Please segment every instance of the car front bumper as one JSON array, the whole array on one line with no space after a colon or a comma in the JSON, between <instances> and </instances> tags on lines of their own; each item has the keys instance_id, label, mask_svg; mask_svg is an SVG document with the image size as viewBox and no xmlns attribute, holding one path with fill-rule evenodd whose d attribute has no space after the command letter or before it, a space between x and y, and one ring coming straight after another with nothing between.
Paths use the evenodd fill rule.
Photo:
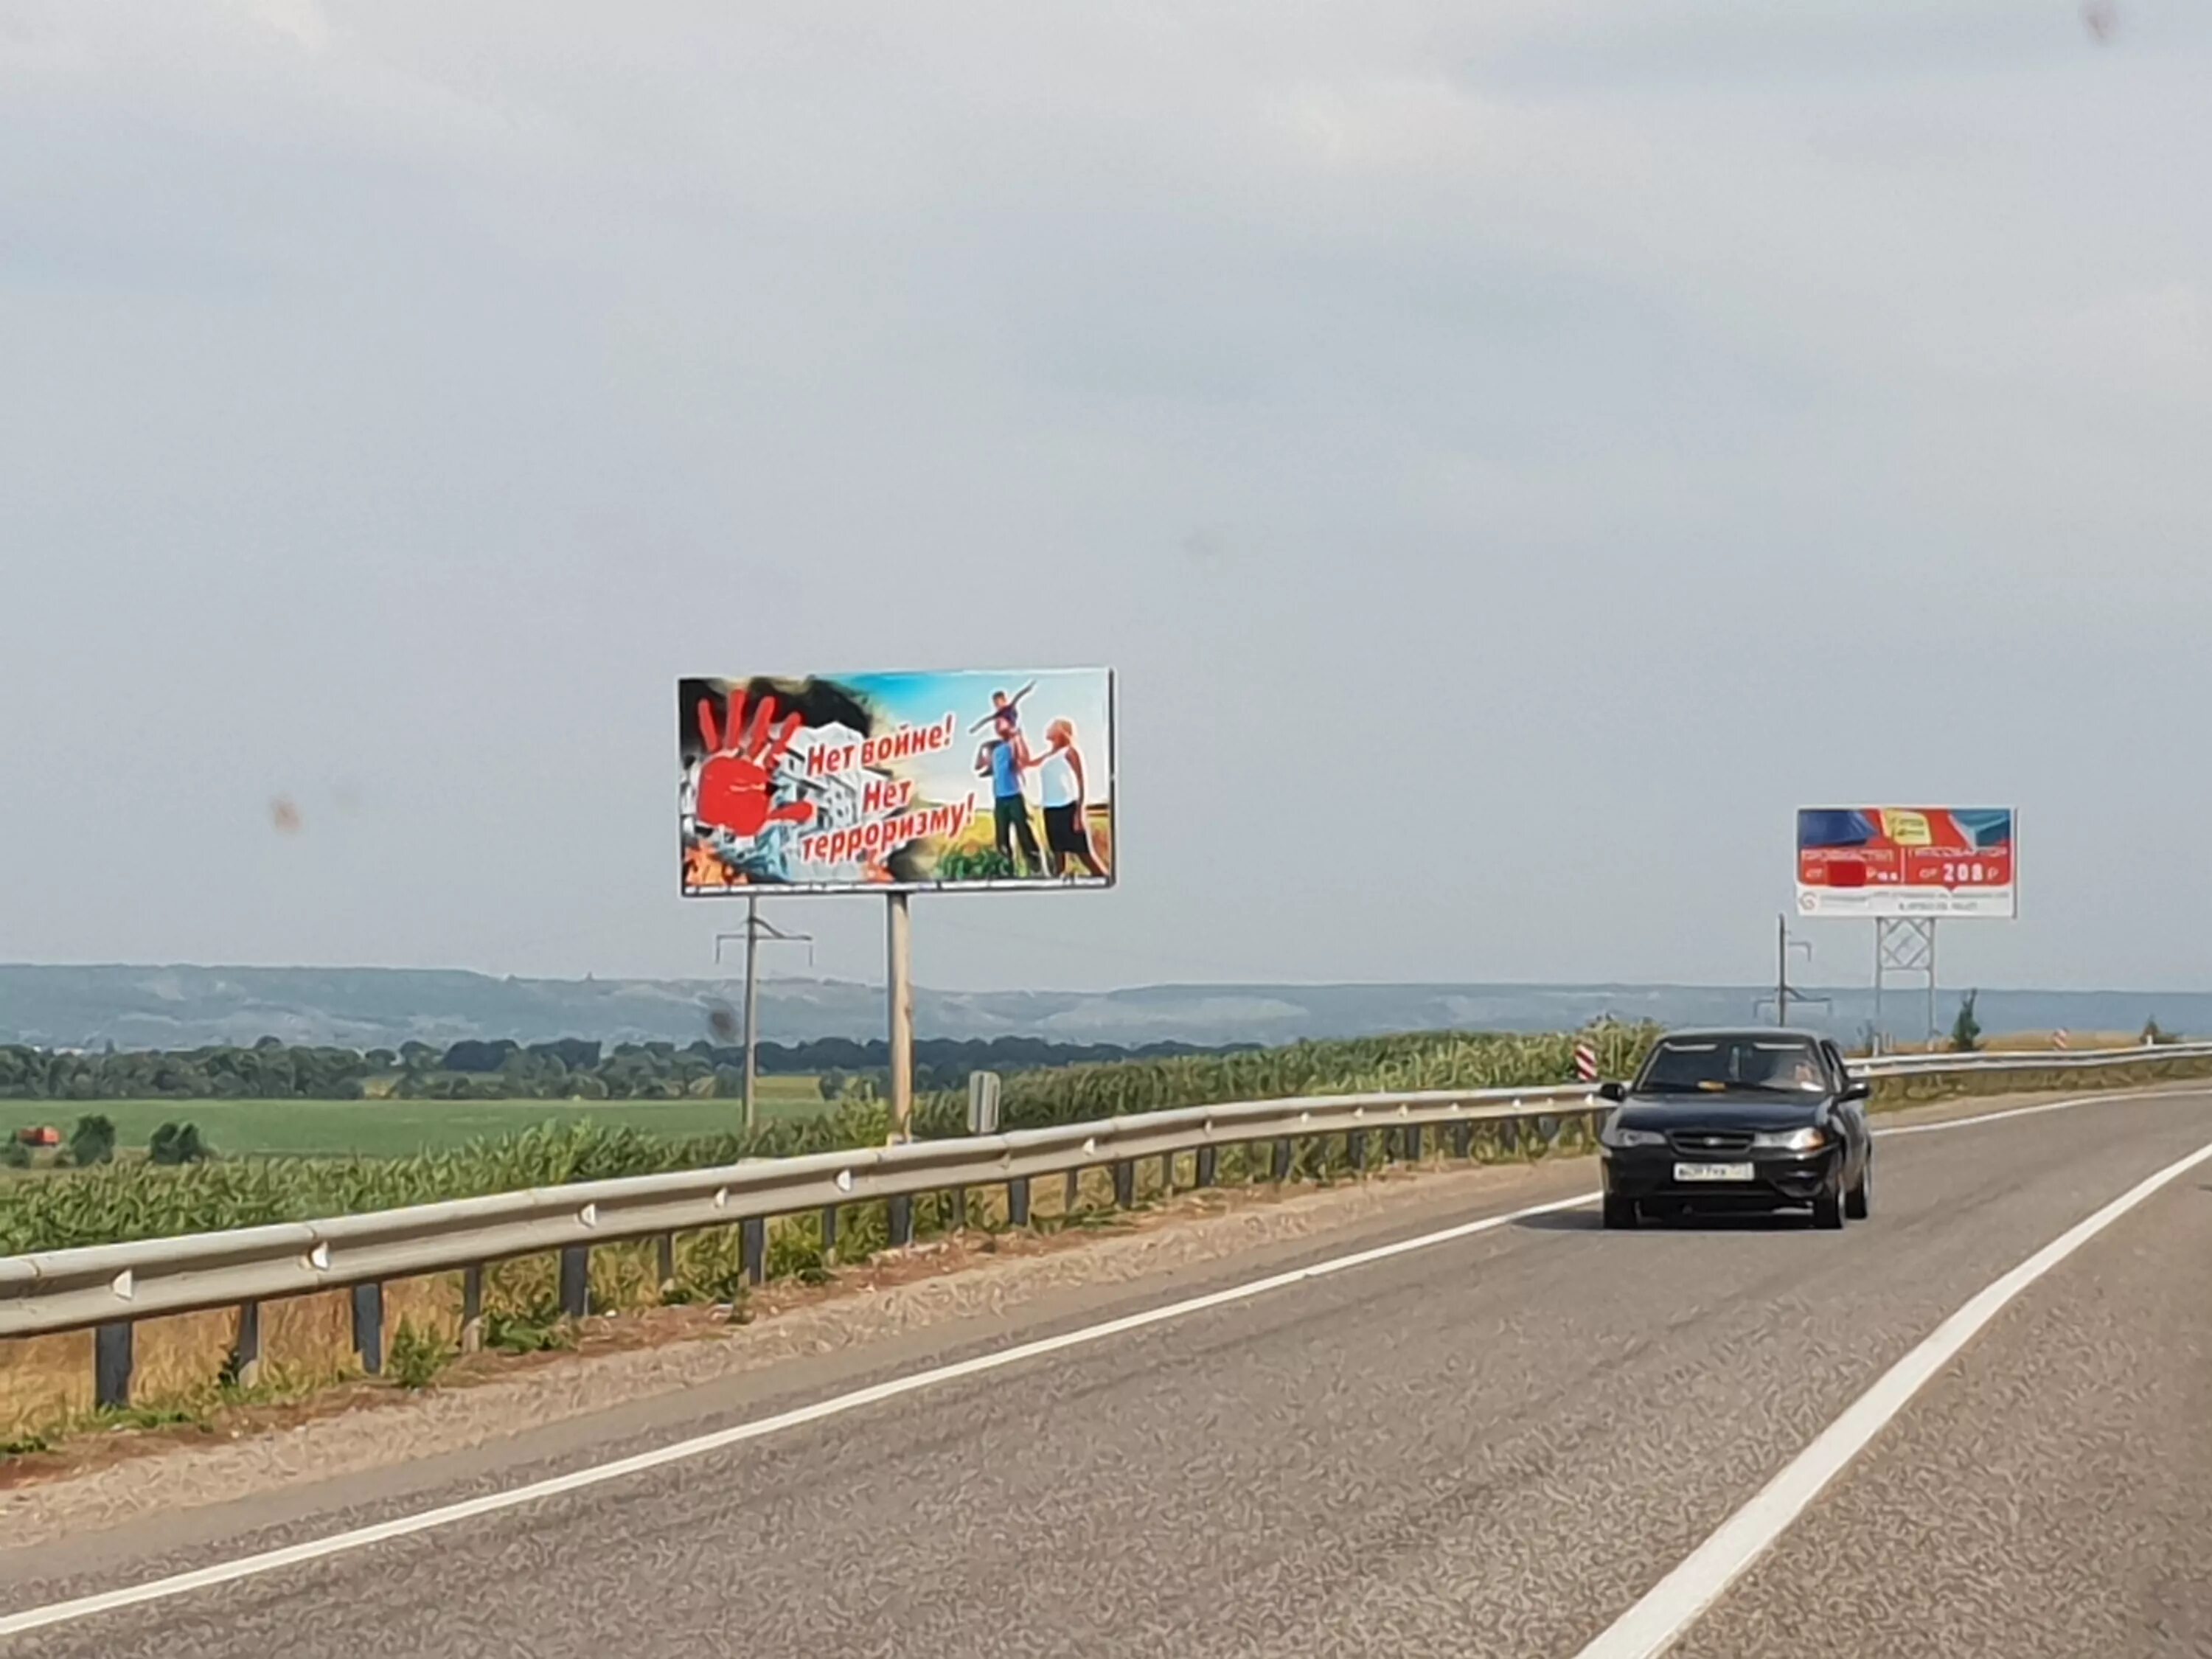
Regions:
<instances>
[{"instance_id":1,"label":"car front bumper","mask_svg":"<svg viewBox=\"0 0 2212 1659\"><path fill-rule=\"evenodd\" d=\"M1684 1154L1665 1147L1602 1148L1603 1187L1608 1196L1723 1207L1767 1207L1810 1204L1820 1194L1840 1190L1845 1149L1839 1144L1809 1153L1751 1151L1725 1154L1711 1153ZM1676 1180L1675 1165L1695 1163L1748 1164L1752 1174L1747 1181Z\"/></svg>"}]
</instances>

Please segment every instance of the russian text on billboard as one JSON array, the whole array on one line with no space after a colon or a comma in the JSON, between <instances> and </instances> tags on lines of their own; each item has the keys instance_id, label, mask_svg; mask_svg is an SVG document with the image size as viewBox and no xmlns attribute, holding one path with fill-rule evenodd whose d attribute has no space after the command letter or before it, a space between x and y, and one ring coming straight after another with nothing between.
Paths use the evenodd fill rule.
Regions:
<instances>
[{"instance_id":1,"label":"russian text on billboard","mask_svg":"<svg viewBox=\"0 0 2212 1659\"><path fill-rule=\"evenodd\" d=\"M2010 917L2017 915L2015 813L2009 808L1860 807L1806 809L1798 813L1796 883L1799 911L1806 915L1891 918L1903 916Z\"/></svg>"},{"instance_id":2,"label":"russian text on billboard","mask_svg":"<svg viewBox=\"0 0 2212 1659\"><path fill-rule=\"evenodd\" d=\"M1111 885L1115 866L1113 675L1103 669L684 678L678 682L681 891L689 897L773 890L805 892Z\"/></svg>"}]
</instances>

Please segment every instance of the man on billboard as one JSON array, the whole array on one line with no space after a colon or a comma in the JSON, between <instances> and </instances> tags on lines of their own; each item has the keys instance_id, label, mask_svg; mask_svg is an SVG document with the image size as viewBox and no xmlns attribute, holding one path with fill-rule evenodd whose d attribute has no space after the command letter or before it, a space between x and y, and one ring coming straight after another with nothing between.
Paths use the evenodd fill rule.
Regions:
<instances>
[{"instance_id":1,"label":"man on billboard","mask_svg":"<svg viewBox=\"0 0 2212 1659\"><path fill-rule=\"evenodd\" d=\"M991 777L994 787L994 842L998 852L1018 874L1036 874L1044 866L1030 819L1025 787L1026 773L1036 763L1018 729L1018 717L1009 707L1000 713L994 721L994 737L980 755L976 770ZM1016 860L1013 848L1018 842L1023 860Z\"/></svg>"}]
</instances>

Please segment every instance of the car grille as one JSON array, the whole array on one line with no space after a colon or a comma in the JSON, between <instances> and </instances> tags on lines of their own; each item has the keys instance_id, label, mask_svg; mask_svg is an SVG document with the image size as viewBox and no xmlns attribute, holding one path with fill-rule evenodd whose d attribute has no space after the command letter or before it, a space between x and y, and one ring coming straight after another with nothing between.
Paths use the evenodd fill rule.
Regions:
<instances>
[{"instance_id":1,"label":"car grille","mask_svg":"<svg viewBox=\"0 0 2212 1659\"><path fill-rule=\"evenodd\" d=\"M1696 1129L1674 1132L1668 1136L1673 1151L1685 1155L1737 1154L1750 1151L1753 1134L1748 1130L1713 1129Z\"/></svg>"}]
</instances>

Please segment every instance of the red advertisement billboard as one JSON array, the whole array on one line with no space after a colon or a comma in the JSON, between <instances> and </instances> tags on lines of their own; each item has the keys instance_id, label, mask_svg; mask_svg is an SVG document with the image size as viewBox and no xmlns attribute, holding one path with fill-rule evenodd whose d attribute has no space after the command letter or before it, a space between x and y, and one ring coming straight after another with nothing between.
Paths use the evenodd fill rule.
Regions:
<instances>
[{"instance_id":1,"label":"red advertisement billboard","mask_svg":"<svg viewBox=\"0 0 2212 1659\"><path fill-rule=\"evenodd\" d=\"M2016 813L2010 808L1861 807L1803 809L1798 814L1796 889L1799 912L1807 916L2010 918L2017 915Z\"/></svg>"}]
</instances>

